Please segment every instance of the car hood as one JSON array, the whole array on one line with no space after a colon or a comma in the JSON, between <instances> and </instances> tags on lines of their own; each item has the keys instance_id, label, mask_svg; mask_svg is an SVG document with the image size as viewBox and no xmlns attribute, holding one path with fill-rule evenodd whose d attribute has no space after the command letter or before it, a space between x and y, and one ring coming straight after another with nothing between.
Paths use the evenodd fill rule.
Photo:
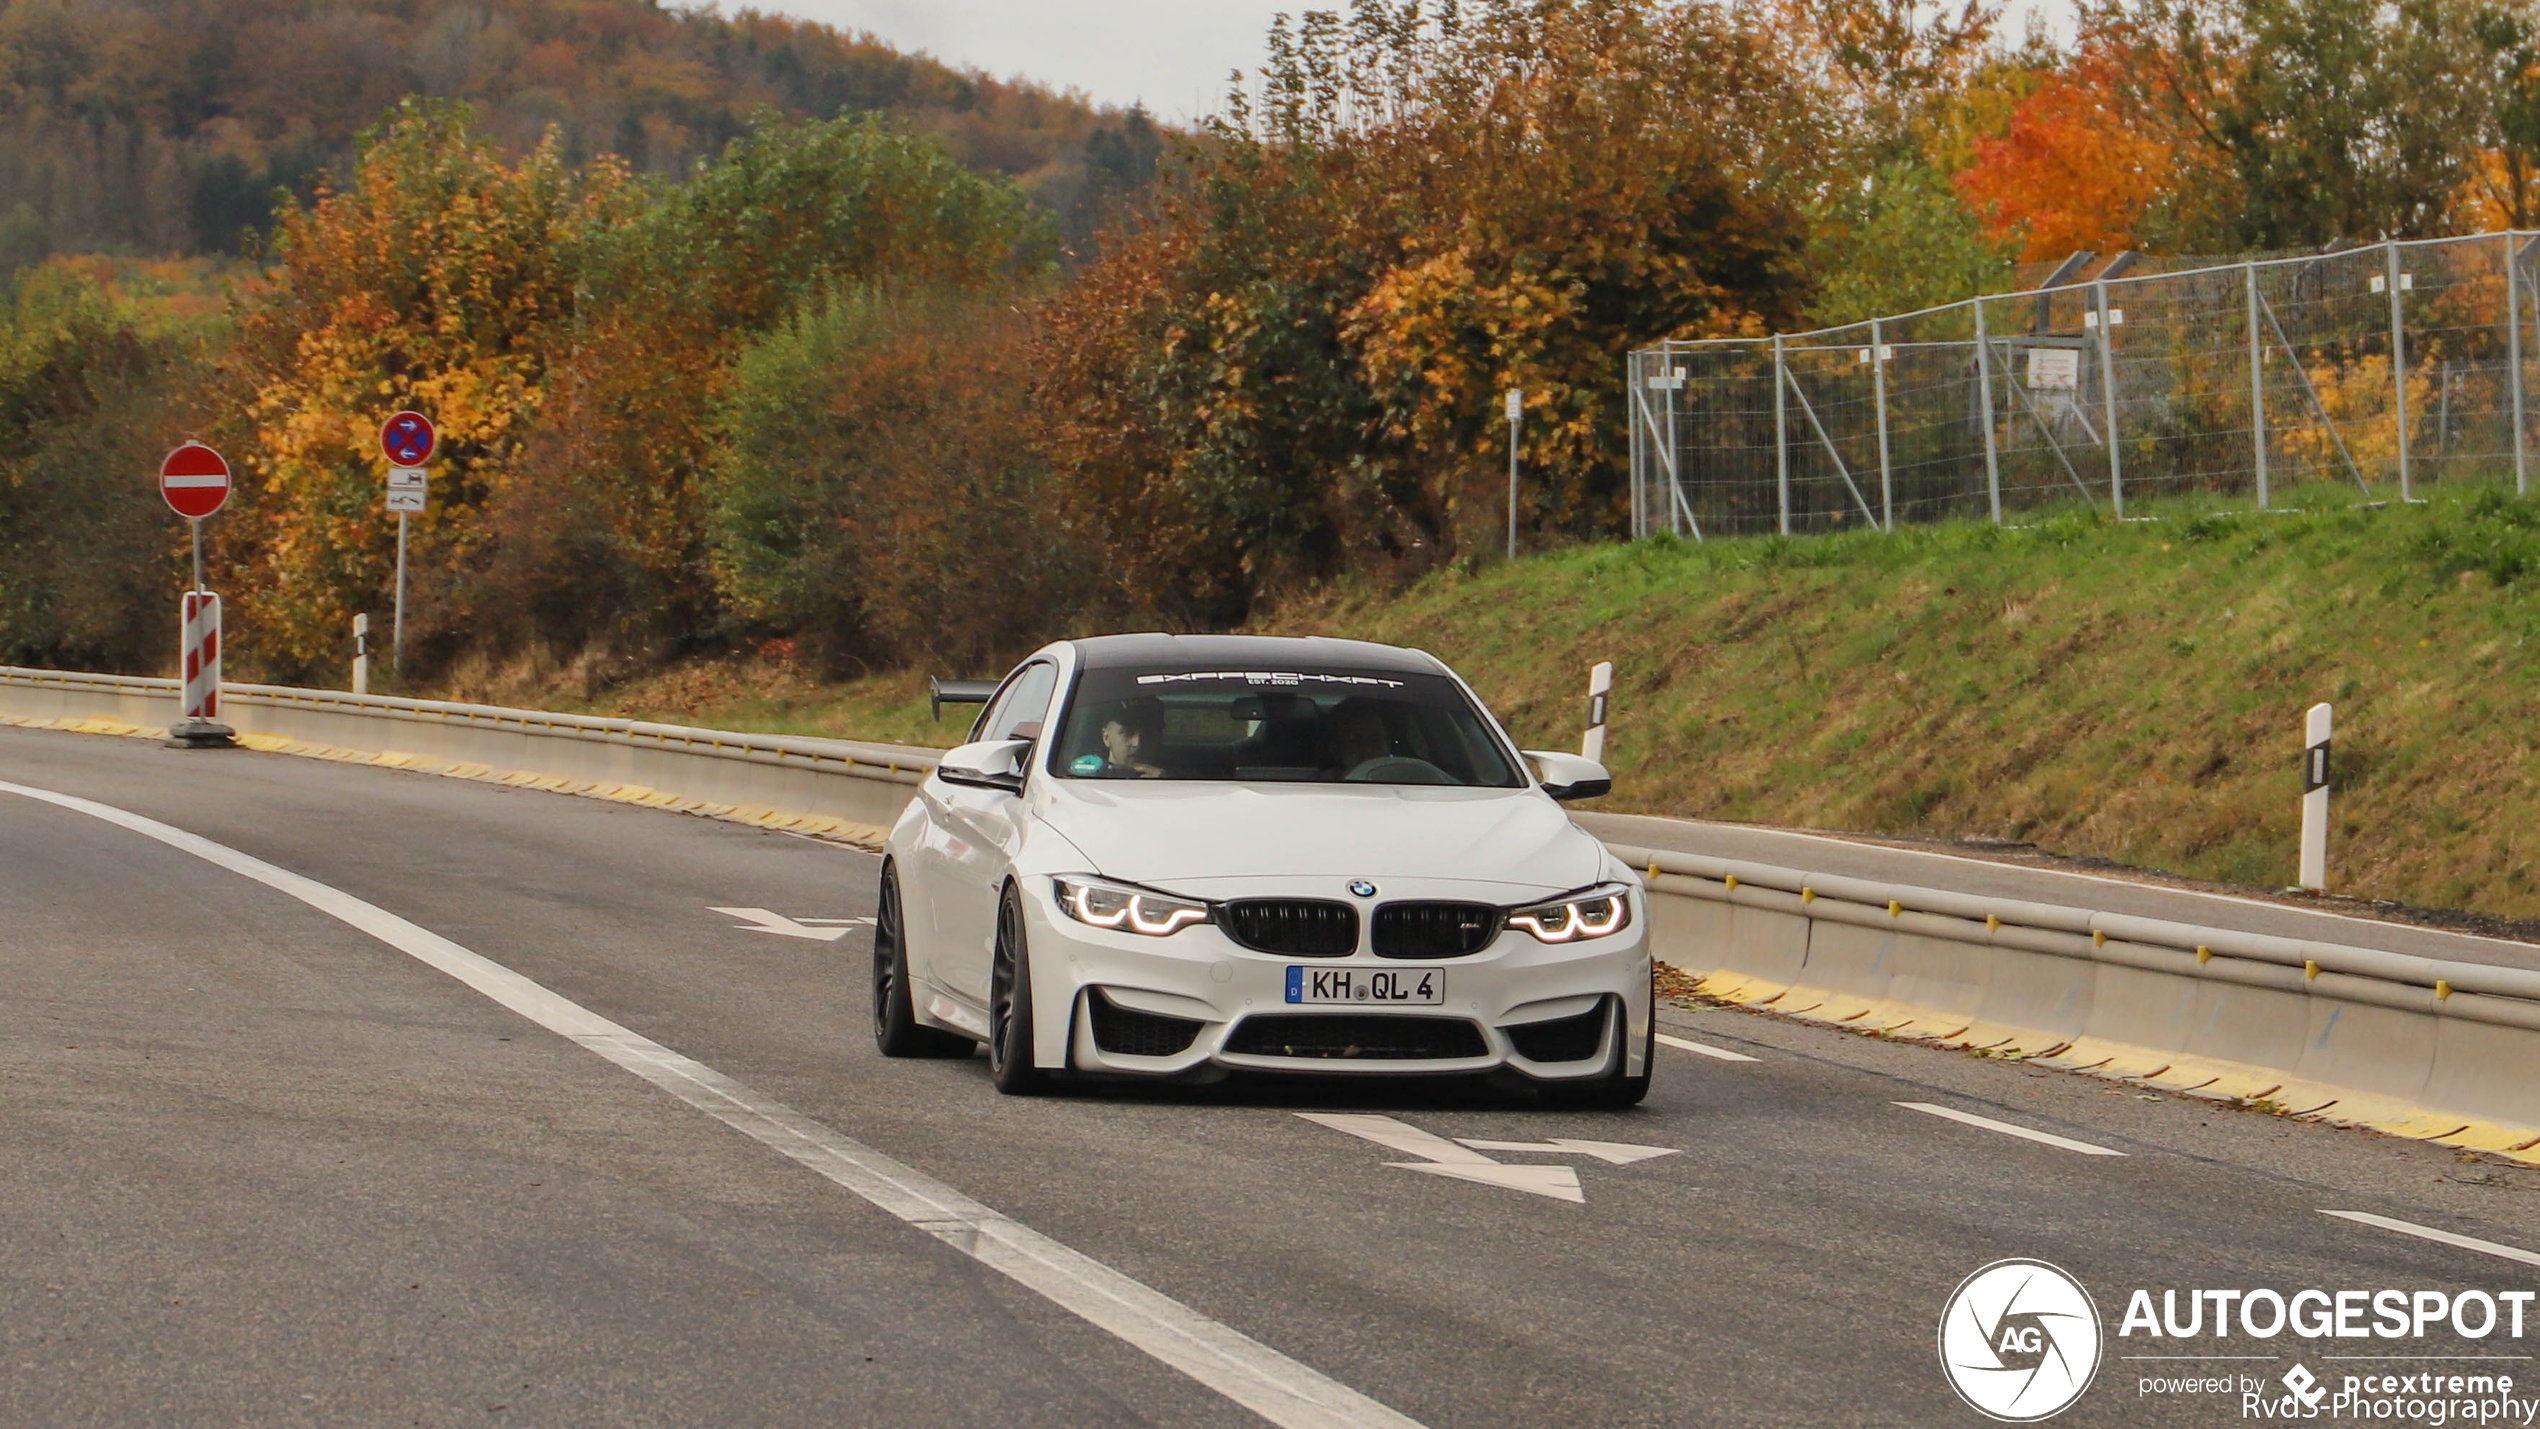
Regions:
<instances>
[{"instance_id":1,"label":"car hood","mask_svg":"<svg viewBox=\"0 0 2540 1429\"><path fill-rule=\"evenodd\" d=\"M1531 790L1489 790L1412 786L1053 781L1042 817L1098 865L1088 872L1207 895L1210 883L1282 878L1405 880L1490 884L1510 899L1568 891L1597 881L1605 860L1601 844L1571 822L1560 806Z\"/></svg>"}]
</instances>

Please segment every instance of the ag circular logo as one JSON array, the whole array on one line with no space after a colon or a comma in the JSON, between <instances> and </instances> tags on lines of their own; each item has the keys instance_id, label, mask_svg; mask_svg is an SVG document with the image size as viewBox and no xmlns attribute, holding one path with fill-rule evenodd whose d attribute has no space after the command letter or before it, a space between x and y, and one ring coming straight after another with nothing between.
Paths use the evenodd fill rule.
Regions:
<instances>
[{"instance_id":1,"label":"ag circular logo","mask_svg":"<svg viewBox=\"0 0 2540 1429\"><path fill-rule=\"evenodd\" d=\"M1366 879L1353 879L1347 886L1350 893L1362 899L1374 898L1378 891L1376 885Z\"/></svg>"},{"instance_id":2,"label":"ag circular logo","mask_svg":"<svg viewBox=\"0 0 2540 1429\"><path fill-rule=\"evenodd\" d=\"M2085 1392L2101 1360L2103 1330L2093 1302L2078 1281L2052 1264L2030 1259L2007 1259L1984 1266L1961 1283L1946 1303L1939 1331L1939 1352L1946 1377L1963 1400L1983 1415L2006 1422L2031 1422L2049 1418L2073 1404Z\"/></svg>"}]
</instances>

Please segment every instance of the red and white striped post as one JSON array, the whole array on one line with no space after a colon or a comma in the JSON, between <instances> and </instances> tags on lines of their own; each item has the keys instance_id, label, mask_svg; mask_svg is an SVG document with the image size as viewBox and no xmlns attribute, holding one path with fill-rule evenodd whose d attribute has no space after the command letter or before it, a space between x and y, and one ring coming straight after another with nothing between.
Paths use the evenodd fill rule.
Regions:
<instances>
[{"instance_id":1,"label":"red and white striped post","mask_svg":"<svg viewBox=\"0 0 2540 1429\"><path fill-rule=\"evenodd\" d=\"M218 721L221 674L221 607L218 595L207 591L188 591L183 598L182 642L183 656L182 716L187 723Z\"/></svg>"}]
</instances>

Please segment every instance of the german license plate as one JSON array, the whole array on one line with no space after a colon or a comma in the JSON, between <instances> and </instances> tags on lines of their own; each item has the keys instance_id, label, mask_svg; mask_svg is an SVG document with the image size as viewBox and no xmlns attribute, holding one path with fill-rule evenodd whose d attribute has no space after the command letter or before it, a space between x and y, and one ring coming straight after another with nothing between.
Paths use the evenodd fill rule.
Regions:
<instances>
[{"instance_id":1,"label":"german license plate","mask_svg":"<svg viewBox=\"0 0 2540 1429\"><path fill-rule=\"evenodd\" d=\"M1309 967L1291 965L1287 970L1285 1000L1288 1004L1335 1004L1440 1005L1443 1000L1443 976L1436 970Z\"/></svg>"}]
</instances>

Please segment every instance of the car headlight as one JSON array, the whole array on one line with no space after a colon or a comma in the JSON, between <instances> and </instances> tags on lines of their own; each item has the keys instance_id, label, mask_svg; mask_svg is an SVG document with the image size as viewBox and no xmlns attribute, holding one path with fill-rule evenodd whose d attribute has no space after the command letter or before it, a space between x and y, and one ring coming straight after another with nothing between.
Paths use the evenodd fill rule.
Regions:
<instances>
[{"instance_id":1,"label":"car headlight","mask_svg":"<svg viewBox=\"0 0 2540 1429\"><path fill-rule=\"evenodd\" d=\"M1555 944L1602 938L1620 932L1630 924L1629 892L1620 886L1608 885L1586 893L1510 911L1506 925L1529 933L1542 942Z\"/></svg>"},{"instance_id":2,"label":"car headlight","mask_svg":"<svg viewBox=\"0 0 2540 1429\"><path fill-rule=\"evenodd\" d=\"M1087 875L1068 875L1053 879L1058 905L1073 919L1095 927L1160 937L1171 935L1186 927L1212 921L1207 904Z\"/></svg>"}]
</instances>

